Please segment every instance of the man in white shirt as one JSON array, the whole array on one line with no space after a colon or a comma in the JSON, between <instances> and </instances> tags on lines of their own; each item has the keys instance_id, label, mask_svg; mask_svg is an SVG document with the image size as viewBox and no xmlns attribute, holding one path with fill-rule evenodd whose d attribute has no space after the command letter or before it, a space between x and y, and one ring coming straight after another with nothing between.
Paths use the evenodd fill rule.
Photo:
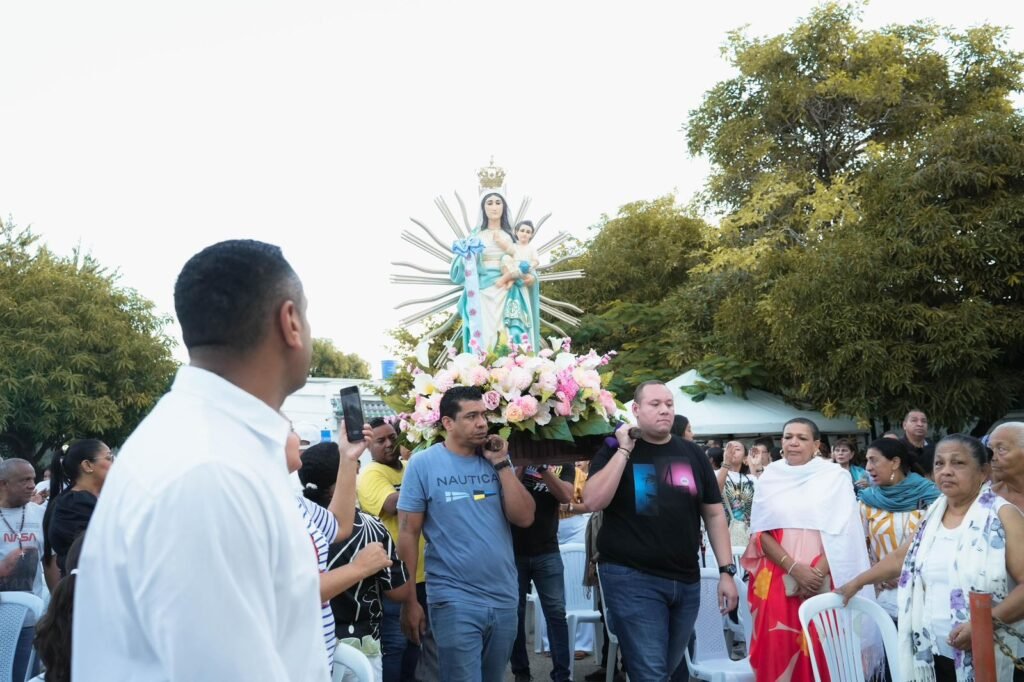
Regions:
<instances>
[{"instance_id":1,"label":"man in white shirt","mask_svg":"<svg viewBox=\"0 0 1024 682\"><path fill-rule=\"evenodd\" d=\"M0 463L0 561L0 592L26 592L34 594L44 600L47 592L42 577L41 557L43 548L43 508L30 501L34 491L35 470L29 462L23 459L11 458ZM14 665L14 679L24 679L31 651L35 623L34 616L30 615L23 627L17 644Z\"/></svg>"},{"instance_id":2,"label":"man in white shirt","mask_svg":"<svg viewBox=\"0 0 1024 682\"><path fill-rule=\"evenodd\" d=\"M126 442L105 484L87 532L76 585L72 678L83 680L183 681L204 680L329 680L321 628L317 560L295 505L283 454L290 424L278 411L286 396L304 385L311 358L311 338L302 284L277 247L253 241L226 241L204 249L186 263L175 284L175 308L191 364L180 369L173 386Z\"/></svg>"}]
</instances>

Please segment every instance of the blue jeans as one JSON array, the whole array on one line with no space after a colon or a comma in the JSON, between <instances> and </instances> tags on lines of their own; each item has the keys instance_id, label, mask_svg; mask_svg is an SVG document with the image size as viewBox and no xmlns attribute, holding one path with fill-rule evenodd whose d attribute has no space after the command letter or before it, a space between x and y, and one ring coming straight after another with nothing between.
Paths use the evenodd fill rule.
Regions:
<instances>
[{"instance_id":1,"label":"blue jeans","mask_svg":"<svg viewBox=\"0 0 1024 682\"><path fill-rule=\"evenodd\" d=\"M382 653L382 676L383 682L400 682L404 680L414 680L420 652L420 647L408 641L401 629L401 604L383 597L383 617L380 628Z\"/></svg>"},{"instance_id":2,"label":"blue jeans","mask_svg":"<svg viewBox=\"0 0 1024 682\"><path fill-rule=\"evenodd\" d=\"M551 679L557 682L569 681L569 662L570 650L565 613L565 598L564 569L560 552L534 556L516 556L520 595L518 611L518 627L511 660L511 669L514 674L530 674L525 631L525 620L526 600L531 580L536 586L546 623L551 650L552 668Z\"/></svg>"},{"instance_id":3,"label":"blue jeans","mask_svg":"<svg viewBox=\"0 0 1024 682\"><path fill-rule=\"evenodd\" d=\"M446 682L502 682L516 636L516 607L499 608L452 602L441 602L430 605L429 616L434 638L437 643L441 677Z\"/></svg>"},{"instance_id":4,"label":"blue jeans","mask_svg":"<svg viewBox=\"0 0 1024 682\"><path fill-rule=\"evenodd\" d=\"M700 604L700 582L686 583L654 576L625 566L605 562L599 567L610 630L617 635L630 682L665 682L678 667L692 632Z\"/></svg>"}]
</instances>

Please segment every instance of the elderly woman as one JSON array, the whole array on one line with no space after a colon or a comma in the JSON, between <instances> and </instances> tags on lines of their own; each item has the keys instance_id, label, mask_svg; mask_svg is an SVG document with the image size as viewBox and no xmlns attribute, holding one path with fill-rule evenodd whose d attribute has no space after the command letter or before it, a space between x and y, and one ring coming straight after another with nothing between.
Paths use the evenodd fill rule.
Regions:
<instances>
[{"instance_id":1,"label":"elderly woman","mask_svg":"<svg viewBox=\"0 0 1024 682\"><path fill-rule=\"evenodd\" d=\"M863 587L899 577L898 599L898 657L903 679L965 682L974 679L968 594L975 591L993 594L992 616L1020 632L1019 622L1024 616L1024 515L993 492L987 480L988 468L986 449L977 439L957 433L943 438L936 447L933 474L941 495L928 509L912 539L837 590L847 599ZM1022 679L1009 658L995 648L997 680ZM996 635L1020 656L1019 640L997 631Z\"/></svg>"},{"instance_id":2,"label":"elderly woman","mask_svg":"<svg viewBox=\"0 0 1024 682\"><path fill-rule=\"evenodd\" d=\"M833 462L818 457L819 435L817 426L810 420L796 417L785 424L782 441L784 459L767 467L758 482L754 496L751 523L752 538L741 563L754 577L749 586L749 599L754 621L750 660L757 679L764 682L814 680L810 657L812 649L824 668L820 644L815 640L810 647L804 640L798 616L799 605L807 598L829 589L832 584L843 584L866 569L869 564L856 500L849 475ZM869 650L881 653L873 639L869 638Z\"/></svg>"},{"instance_id":3,"label":"elderly woman","mask_svg":"<svg viewBox=\"0 0 1024 682\"><path fill-rule=\"evenodd\" d=\"M748 469L744 445L738 441L729 441L725 447L722 467L715 473L723 500L729 525L731 544L735 546L746 546L750 538L751 511L755 488L755 479Z\"/></svg>"},{"instance_id":4,"label":"elderly woman","mask_svg":"<svg viewBox=\"0 0 1024 682\"><path fill-rule=\"evenodd\" d=\"M901 441L884 438L871 442L867 450L867 473L873 485L860 493L860 509L872 564L876 563L911 539L918 527L926 509L940 494L936 485L925 477L914 456ZM877 601L893 619L897 619L896 582L892 581L876 585Z\"/></svg>"}]
</instances>

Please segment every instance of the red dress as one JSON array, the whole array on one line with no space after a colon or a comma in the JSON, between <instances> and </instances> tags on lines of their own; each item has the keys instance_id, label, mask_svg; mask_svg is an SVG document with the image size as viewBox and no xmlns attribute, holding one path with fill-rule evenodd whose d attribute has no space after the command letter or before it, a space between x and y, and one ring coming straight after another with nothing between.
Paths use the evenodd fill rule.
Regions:
<instances>
[{"instance_id":1,"label":"red dress","mask_svg":"<svg viewBox=\"0 0 1024 682\"><path fill-rule=\"evenodd\" d=\"M814 680L808 645L801 628L798 613L803 598L786 596L782 577L787 573L765 555L761 546L761 533L754 533L742 559L743 567L752 573L748 595L753 621L753 635L750 654L750 662L758 682L810 682ZM820 533L814 530L795 529L766 530L796 562L814 565L824 556ZM813 646L823 680L830 680L820 644L815 636ZM827 579L832 588L830 575Z\"/></svg>"}]
</instances>

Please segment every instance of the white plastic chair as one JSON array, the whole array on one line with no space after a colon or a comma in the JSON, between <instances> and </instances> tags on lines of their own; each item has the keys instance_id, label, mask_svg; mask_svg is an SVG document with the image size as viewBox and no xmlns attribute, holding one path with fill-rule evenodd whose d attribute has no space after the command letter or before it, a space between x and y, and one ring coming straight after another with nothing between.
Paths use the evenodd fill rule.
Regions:
<instances>
[{"instance_id":1,"label":"white plastic chair","mask_svg":"<svg viewBox=\"0 0 1024 682\"><path fill-rule=\"evenodd\" d=\"M719 609L718 588L720 576L717 568L701 568L700 593L700 604L694 630L696 637L693 656L685 649L684 656L691 676L709 682L754 682L755 678L748 657L738 661L732 660L727 649L721 613Z\"/></svg>"},{"instance_id":2,"label":"white plastic chair","mask_svg":"<svg viewBox=\"0 0 1024 682\"><path fill-rule=\"evenodd\" d=\"M831 592L812 597L801 604L798 613L804 635L808 642L813 641L809 628L813 622L822 646L830 678L834 682L861 681L865 679L860 628L855 626L861 618L867 618L879 628L893 682L903 682L896 656L898 641L896 626L886 612L875 602L856 596L843 608L841 595ZM811 660L814 677L819 682L822 678L816 657L812 655Z\"/></svg>"},{"instance_id":3,"label":"white plastic chair","mask_svg":"<svg viewBox=\"0 0 1024 682\"><path fill-rule=\"evenodd\" d=\"M535 586L531 581L530 591L526 596L527 604L532 604L532 616L534 639L534 653L540 654L545 648L544 641L546 637L546 620L543 615L539 597Z\"/></svg>"},{"instance_id":4,"label":"white plastic chair","mask_svg":"<svg viewBox=\"0 0 1024 682\"><path fill-rule=\"evenodd\" d=\"M14 662L18 640L22 629L27 624L37 623L43 612L43 601L35 595L27 592L0 592L0 679L7 680L13 679ZM31 672L35 666L36 654L33 646L28 662L26 679L32 677Z\"/></svg>"},{"instance_id":5,"label":"white plastic chair","mask_svg":"<svg viewBox=\"0 0 1024 682\"><path fill-rule=\"evenodd\" d=\"M332 682L341 682L347 669L357 676L358 682L377 682L373 666L368 658L362 652L350 645L338 641L334 655L334 668L332 676Z\"/></svg>"},{"instance_id":6,"label":"white plastic chair","mask_svg":"<svg viewBox=\"0 0 1024 682\"><path fill-rule=\"evenodd\" d=\"M601 595L600 601L600 609L605 621L605 627L608 637L608 650L605 682L613 682L617 665L617 655L619 643L606 609L606 603L604 597L603 585L601 585L600 570L597 571L598 583L598 589Z\"/></svg>"},{"instance_id":7,"label":"white plastic chair","mask_svg":"<svg viewBox=\"0 0 1024 682\"><path fill-rule=\"evenodd\" d=\"M586 554L585 545L581 543L569 543L559 546L564 569L564 578L566 605L566 617L570 645L569 660L569 677L573 680L575 657L572 650L576 639L577 626L581 623L600 623L601 614L596 605L596 594L593 589L582 585L586 567Z\"/></svg>"}]
</instances>

